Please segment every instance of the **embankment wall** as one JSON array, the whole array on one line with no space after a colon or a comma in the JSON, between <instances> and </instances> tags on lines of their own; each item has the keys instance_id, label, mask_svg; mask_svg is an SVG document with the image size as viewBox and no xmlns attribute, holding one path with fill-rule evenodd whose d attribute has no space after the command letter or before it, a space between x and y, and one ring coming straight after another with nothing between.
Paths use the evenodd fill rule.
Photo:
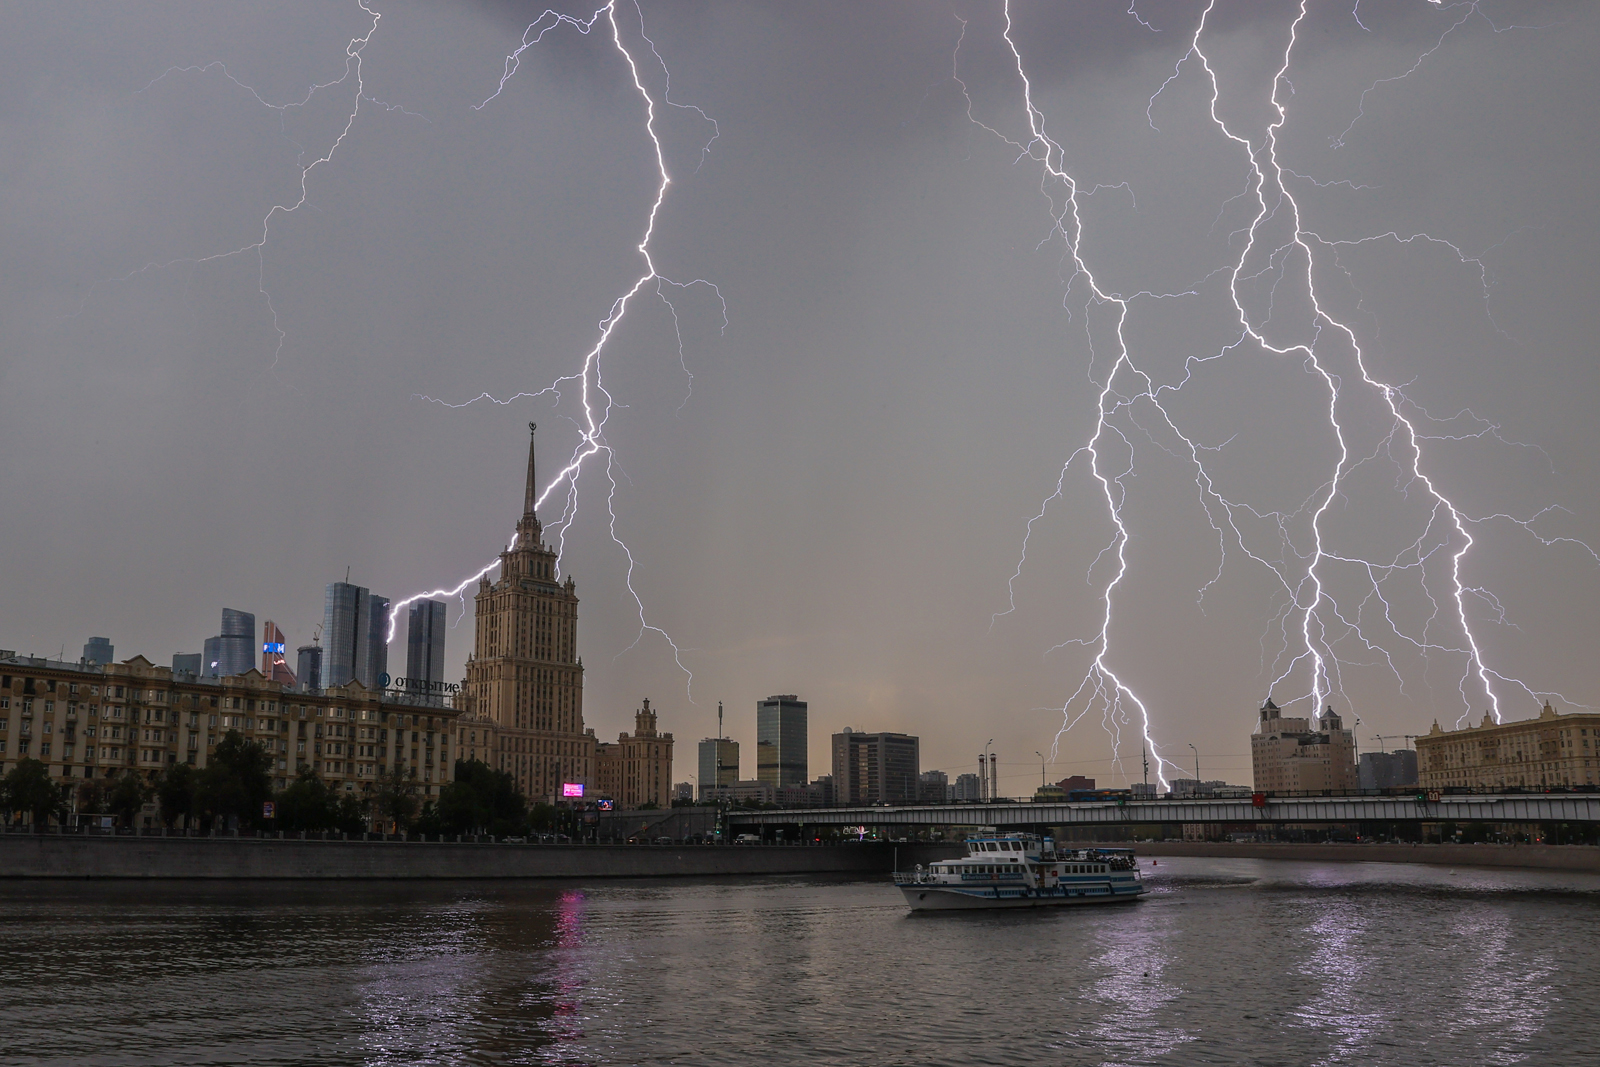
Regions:
<instances>
[{"instance_id":1,"label":"embankment wall","mask_svg":"<svg viewBox=\"0 0 1600 1067\"><path fill-rule=\"evenodd\" d=\"M880 843L819 846L539 845L157 837L94 837L48 834L0 834L0 878L290 880L615 878L822 873L836 872L874 874L959 854L953 846Z\"/></svg>"},{"instance_id":2,"label":"embankment wall","mask_svg":"<svg viewBox=\"0 0 1600 1067\"><path fill-rule=\"evenodd\" d=\"M1172 856L1298 860L1318 862L1389 862L1443 865L1583 871L1600 873L1600 848L1580 846L1469 844L1320 844L1228 842L1142 842L1135 845L1140 856Z\"/></svg>"}]
</instances>

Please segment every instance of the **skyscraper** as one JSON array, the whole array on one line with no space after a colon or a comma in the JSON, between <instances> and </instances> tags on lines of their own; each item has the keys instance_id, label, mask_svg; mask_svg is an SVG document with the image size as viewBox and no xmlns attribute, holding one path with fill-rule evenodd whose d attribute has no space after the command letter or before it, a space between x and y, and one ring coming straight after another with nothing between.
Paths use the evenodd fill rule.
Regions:
<instances>
[{"instance_id":1,"label":"skyscraper","mask_svg":"<svg viewBox=\"0 0 1600 1067\"><path fill-rule=\"evenodd\" d=\"M317 643L297 648L297 666L296 671L298 687L301 691L311 692L322 689L321 681L322 649Z\"/></svg>"},{"instance_id":2,"label":"skyscraper","mask_svg":"<svg viewBox=\"0 0 1600 1067\"><path fill-rule=\"evenodd\" d=\"M224 678L249 672L256 663L256 615L232 608L222 608L222 632L218 639L218 652L216 672Z\"/></svg>"},{"instance_id":3,"label":"skyscraper","mask_svg":"<svg viewBox=\"0 0 1600 1067\"><path fill-rule=\"evenodd\" d=\"M197 676L201 675L203 669L202 654L174 654L172 661L172 669L175 675L186 674Z\"/></svg>"},{"instance_id":4,"label":"skyscraper","mask_svg":"<svg viewBox=\"0 0 1600 1067\"><path fill-rule=\"evenodd\" d=\"M221 637L209 637L204 640L200 675L208 677L221 677Z\"/></svg>"},{"instance_id":5,"label":"skyscraper","mask_svg":"<svg viewBox=\"0 0 1600 1067\"><path fill-rule=\"evenodd\" d=\"M112 663L114 655L114 648L110 640L104 637L91 637L82 650L84 663L104 665Z\"/></svg>"},{"instance_id":6,"label":"skyscraper","mask_svg":"<svg viewBox=\"0 0 1600 1067\"><path fill-rule=\"evenodd\" d=\"M387 666L387 647L386 636L389 599L371 593L368 589L345 582L334 582L326 586L323 637L322 687L342 686L356 679L369 689L380 689Z\"/></svg>"},{"instance_id":7,"label":"skyscraper","mask_svg":"<svg viewBox=\"0 0 1600 1067\"><path fill-rule=\"evenodd\" d=\"M293 687L296 681L295 674L287 667L285 635L270 619L263 624L263 637L261 667L261 672L268 680Z\"/></svg>"},{"instance_id":8,"label":"skyscraper","mask_svg":"<svg viewBox=\"0 0 1600 1067\"><path fill-rule=\"evenodd\" d=\"M463 703L465 717L491 724L493 766L510 774L529 798L558 798L566 784L587 785L593 781L596 739L583 722L583 667L576 648L578 599L573 578L557 579L558 553L542 541L542 526L534 512L538 493L531 425L523 514L517 523L515 544L501 553L498 580L481 577L475 600L476 623L473 655L467 663Z\"/></svg>"},{"instance_id":9,"label":"skyscraper","mask_svg":"<svg viewBox=\"0 0 1600 1067\"><path fill-rule=\"evenodd\" d=\"M838 802L842 804L904 804L917 802L919 781L919 739L915 736L886 732L867 734L847 728L832 737L832 771Z\"/></svg>"},{"instance_id":10,"label":"skyscraper","mask_svg":"<svg viewBox=\"0 0 1600 1067\"><path fill-rule=\"evenodd\" d=\"M757 780L778 786L805 785L808 781L808 705L793 694L783 694L769 697L757 704Z\"/></svg>"},{"instance_id":11,"label":"skyscraper","mask_svg":"<svg viewBox=\"0 0 1600 1067\"><path fill-rule=\"evenodd\" d=\"M712 791L718 788L730 788L738 783L740 759L738 742L721 738L707 738L700 741L698 747L698 756L700 800L712 799L715 795Z\"/></svg>"},{"instance_id":12,"label":"skyscraper","mask_svg":"<svg viewBox=\"0 0 1600 1067\"><path fill-rule=\"evenodd\" d=\"M441 601L423 600L412 604L409 613L406 677L409 689L430 690L432 683L444 682L444 652L447 615L447 605Z\"/></svg>"}]
</instances>

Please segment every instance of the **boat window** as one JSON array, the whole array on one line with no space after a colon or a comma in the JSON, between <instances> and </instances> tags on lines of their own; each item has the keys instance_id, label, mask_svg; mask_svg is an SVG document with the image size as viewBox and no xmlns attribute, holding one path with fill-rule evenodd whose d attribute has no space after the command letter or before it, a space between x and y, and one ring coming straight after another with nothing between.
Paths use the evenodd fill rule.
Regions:
<instances>
[{"instance_id":1,"label":"boat window","mask_svg":"<svg viewBox=\"0 0 1600 1067\"><path fill-rule=\"evenodd\" d=\"M997 851L998 847L997 843L992 841L986 843L986 847L988 851Z\"/></svg>"}]
</instances>

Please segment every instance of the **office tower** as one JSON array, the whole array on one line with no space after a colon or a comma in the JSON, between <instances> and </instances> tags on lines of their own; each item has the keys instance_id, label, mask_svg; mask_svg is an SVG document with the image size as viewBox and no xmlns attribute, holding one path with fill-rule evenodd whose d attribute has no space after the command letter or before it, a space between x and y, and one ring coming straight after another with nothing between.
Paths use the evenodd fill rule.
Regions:
<instances>
[{"instance_id":1,"label":"office tower","mask_svg":"<svg viewBox=\"0 0 1600 1067\"><path fill-rule=\"evenodd\" d=\"M461 703L464 715L494 724L491 767L509 773L526 796L533 799L559 799L567 783L577 787L594 782L596 738L583 724L583 667L577 652L577 599L573 577L557 578L558 553L542 541L542 525L534 512L538 494L531 423L523 512L517 523L515 544L501 553L498 580L481 577L475 599L476 619L473 656L468 661Z\"/></svg>"},{"instance_id":2,"label":"office tower","mask_svg":"<svg viewBox=\"0 0 1600 1067\"><path fill-rule=\"evenodd\" d=\"M950 790L947 773L940 770L930 770L921 773L919 777L918 802L924 804L942 804L950 800Z\"/></svg>"},{"instance_id":3,"label":"office tower","mask_svg":"<svg viewBox=\"0 0 1600 1067\"><path fill-rule=\"evenodd\" d=\"M202 654L174 654L172 661L172 668L175 676L185 674L198 677L202 672Z\"/></svg>"},{"instance_id":4,"label":"office tower","mask_svg":"<svg viewBox=\"0 0 1600 1067\"><path fill-rule=\"evenodd\" d=\"M314 692L322 689L321 680L322 650L319 645L313 644L297 648L297 665L296 672L298 687L301 691Z\"/></svg>"},{"instance_id":5,"label":"office tower","mask_svg":"<svg viewBox=\"0 0 1600 1067\"><path fill-rule=\"evenodd\" d=\"M847 727L832 738L832 774L838 802L846 805L869 804L909 804L917 801L919 773L919 739L914 736L888 732L870 733L857 732Z\"/></svg>"},{"instance_id":6,"label":"office tower","mask_svg":"<svg viewBox=\"0 0 1600 1067\"><path fill-rule=\"evenodd\" d=\"M83 648L83 661L88 664L106 665L113 661L114 648L110 640L104 637L91 637Z\"/></svg>"},{"instance_id":7,"label":"office tower","mask_svg":"<svg viewBox=\"0 0 1600 1067\"><path fill-rule=\"evenodd\" d=\"M220 635L215 639L215 647L208 639L207 646L214 649L216 655L208 655L208 665L215 664L208 672L224 677L247 674L255 665L254 647L255 643L255 616L251 613L225 607L222 612L222 623Z\"/></svg>"},{"instance_id":8,"label":"office tower","mask_svg":"<svg viewBox=\"0 0 1600 1067\"><path fill-rule=\"evenodd\" d=\"M412 604L409 611L406 678L408 690L432 690L433 684L444 682L444 651L447 614L447 605L442 601L422 600Z\"/></svg>"},{"instance_id":9,"label":"office tower","mask_svg":"<svg viewBox=\"0 0 1600 1067\"><path fill-rule=\"evenodd\" d=\"M1409 749L1403 749L1395 752L1361 753L1358 766L1359 787L1363 790L1410 786L1418 784L1417 752Z\"/></svg>"},{"instance_id":10,"label":"office tower","mask_svg":"<svg viewBox=\"0 0 1600 1067\"><path fill-rule=\"evenodd\" d=\"M714 799L716 788L732 788L739 780L740 755L738 742L722 738L709 738L699 741L698 752L700 799Z\"/></svg>"},{"instance_id":11,"label":"office tower","mask_svg":"<svg viewBox=\"0 0 1600 1067\"><path fill-rule=\"evenodd\" d=\"M382 688L387 667L387 634L389 599L371 593L368 589L345 582L334 582L326 586L323 631L323 648L322 679L324 687L343 686L355 679L368 689Z\"/></svg>"},{"instance_id":12,"label":"office tower","mask_svg":"<svg viewBox=\"0 0 1600 1067\"><path fill-rule=\"evenodd\" d=\"M263 624L263 637L261 667L261 673L269 680L293 688L296 682L295 674L287 667L285 638L283 633L270 619Z\"/></svg>"},{"instance_id":13,"label":"office tower","mask_svg":"<svg viewBox=\"0 0 1600 1067\"><path fill-rule=\"evenodd\" d=\"M202 663L202 675L208 677L221 677L221 637L211 637L206 639L203 644Z\"/></svg>"},{"instance_id":14,"label":"office tower","mask_svg":"<svg viewBox=\"0 0 1600 1067\"><path fill-rule=\"evenodd\" d=\"M956 801L982 801L982 788L979 776L971 773L965 773L957 776L952 788L952 799Z\"/></svg>"},{"instance_id":15,"label":"office tower","mask_svg":"<svg viewBox=\"0 0 1600 1067\"><path fill-rule=\"evenodd\" d=\"M808 705L793 694L771 696L757 704L757 780L778 786L805 785L808 780Z\"/></svg>"}]
</instances>

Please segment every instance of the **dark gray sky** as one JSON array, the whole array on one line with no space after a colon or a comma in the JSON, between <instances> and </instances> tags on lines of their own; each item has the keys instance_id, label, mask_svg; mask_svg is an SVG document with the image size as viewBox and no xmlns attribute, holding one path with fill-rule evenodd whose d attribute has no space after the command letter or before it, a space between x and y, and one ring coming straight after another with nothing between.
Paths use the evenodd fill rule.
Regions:
<instances>
[{"instance_id":1,"label":"dark gray sky","mask_svg":"<svg viewBox=\"0 0 1600 1067\"><path fill-rule=\"evenodd\" d=\"M258 241L272 206L298 202L302 165L328 154L357 103L345 48L372 28L358 4L7 4L0 38L0 647L71 657L92 633L163 663L215 632L223 605L274 619L294 644L321 621L322 586L350 578L392 597L456 583L495 557L519 506L526 421L553 470L580 441L571 388L554 398L454 405L486 392L503 399L577 372L598 323L644 267L636 249L656 183L642 102L608 33L564 28L527 51L502 94L477 111L542 7L520 3L406 4L372 0L382 17L363 51L357 114L301 206L275 215L261 255L210 258ZM692 699L668 645L640 623L627 588L628 558L607 533L605 468L593 459L580 480L563 568L577 578L589 721L603 737L628 727L644 695L663 710L663 727L692 742L728 707L733 736L753 743L753 702L797 691L811 701L814 774L842 725L918 732L926 765L964 771L992 736L1011 792L1021 792L1094 652L1115 529L1080 448L1116 355L1113 306L1088 304L1038 165L978 125L1026 141L1021 91L998 3L643 5L646 27L673 75L667 108L636 8L619 6L623 37L658 105L658 126L673 184L651 250L675 291L683 358L654 286L641 293L603 351L618 533L634 554L633 584L694 675ZM1402 407L1425 436L1422 467L1477 541L1461 560L1466 614L1488 669L1576 703L1598 704L1594 249L1598 15L1586 4L1310 4L1281 94L1286 188L1314 235L1312 276L1325 311L1353 330L1373 378L1404 387ZM1339 444L1329 423L1329 391L1301 354L1278 355L1239 341L1227 267L1239 261L1256 207L1246 152L1209 115L1210 80L1187 52L1204 4L1016 3L1014 32L1048 131L1080 186L1081 254L1103 289L1130 301L1124 328L1132 357L1199 452L1218 494L1265 517L1235 513L1250 560L1148 398L1116 408L1100 450L1121 485L1128 571L1115 596L1108 663L1148 706L1162 751L1207 776L1246 782L1254 707L1302 649L1302 613L1268 564L1299 583ZM1339 419L1354 461L1321 519L1326 594L1316 633L1341 661L1333 703L1373 734L1421 733L1489 700L1468 672L1449 559L1466 544L1425 489L1379 391L1360 382L1353 351L1309 310L1304 256L1272 253L1292 236L1291 212L1269 187L1266 222L1236 291L1268 344L1316 342L1319 362L1340 379ZM1295 4L1219 2L1200 45L1219 81L1218 116L1259 147ZM1116 781L1103 714L1081 696L1051 776L1082 772ZM1495 681L1502 713L1525 718L1537 701L1513 681ZM1273 690L1280 704L1305 695L1307 670ZM470 617L448 647L453 670L470 647ZM1122 726L1127 773L1137 778L1137 730ZM1062 487L1034 528L1007 607L1028 521Z\"/></svg>"}]
</instances>

